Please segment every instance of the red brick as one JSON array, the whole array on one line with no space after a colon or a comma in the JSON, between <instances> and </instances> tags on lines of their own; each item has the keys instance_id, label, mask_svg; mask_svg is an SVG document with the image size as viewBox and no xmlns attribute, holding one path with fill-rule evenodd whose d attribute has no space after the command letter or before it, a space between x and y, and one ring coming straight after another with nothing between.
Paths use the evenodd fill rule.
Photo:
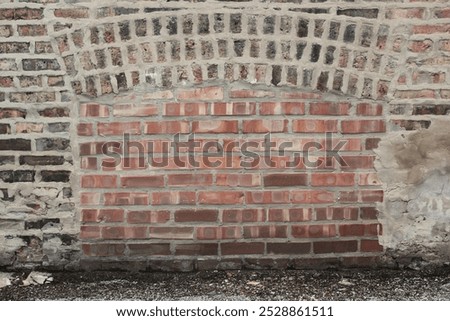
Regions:
<instances>
[{"instance_id":1,"label":"red brick","mask_svg":"<svg viewBox=\"0 0 450 321\"><path fill-rule=\"evenodd\" d=\"M421 53L422 52L426 52L432 50L433 42L433 41L429 39L424 39L426 40L418 40L410 41L408 45L408 49L413 52Z\"/></svg>"},{"instance_id":2,"label":"red brick","mask_svg":"<svg viewBox=\"0 0 450 321\"><path fill-rule=\"evenodd\" d=\"M378 212L376 208L374 207L361 207L360 209L360 213L361 219L366 220L376 220L378 217Z\"/></svg>"},{"instance_id":3,"label":"red brick","mask_svg":"<svg viewBox=\"0 0 450 321\"><path fill-rule=\"evenodd\" d=\"M313 191L293 190L295 191L291 191L291 202L294 203L306 204L321 203L330 203L334 202L335 198L335 196L333 192L323 191Z\"/></svg>"},{"instance_id":4,"label":"red brick","mask_svg":"<svg viewBox=\"0 0 450 321\"><path fill-rule=\"evenodd\" d=\"M18 25L17 28L19 36L23 36L25 37L29 36L32 37L43 36L47 35L47 29L45 25Z\"/></svg>"},{"instance_id":5,"label":"red brick","mask_svg":"<svg viewBox=\"0 0 450 321\"><path fill-rule=\"evenodd\" d=\"M361 198L363 202L382 202L383 200L383 196L384 194L382 190L363 190L365 191L361 191Z\"/></svg>"},{"instance_id":6,"label":"red brick","mask_svg":"<svg viewBox=\"0 0 450 321\"><path fill-rule=\"evenodd\" d=\"M289 191L277 190L275 191L253 191L245 193L246 203L249 204L261 204L284 203L289 203Z\"/></svg>"},{"instance_id":7,"label":"red brick","mask_svg":"<svg viewBox=\"0 0 450 321\"><path fill-rule=\"evenodd\" d=\"M168 243L140 243L136 244L128 244L129 254L129 255L134 256L143 256L148 257L146 256L165 255L170 255L171 253L170 248L170 244Z\"/></svg>"},{"instance_id":8,"label":"red brick","mask_svg":"<svg viewBox=\"0 0 450 321\"><path fill-rule=\"evenodd\" d=\"M264 102L260 104L259 115L305 115L305 102Z\"/></svg>"},{"instance_id":9,"label":"red brick","mask_svg":"<svg viewBox=\"0 0 450 321\"><path fill-rule=\"evenodd\" d=\"M170 217L170 213L171 212L162 210L163 211L143 210L141 211L129 211L127 214L127 222L132 224L153 223L165 223L169 221Z\"/></svg>"},{"instance_id":10,"label":"red brick","mask_svg":"<svg viewBox=\"0 0 450 321\"><path fill-rule=\"evenodd\" d=\"M340 236L346 237L347 236L376 236L380 234L382 234L378 232L381 231L381 225L379 224L348 224L344 225L340 225L339 228L339 232Z\"/></svg>"},{"instance_id":11,"label":"red brick","mask_svg":"<svg viewBox=\"0 0 450 321\"><path fill-rule=\"evenodd\" d=\"M94 124L88 123L82 123L77 125L77 134L80 136L91 136L94 134L93 125Z\"/></svg>"},{"instance_id":12,"label":"red brick","mask_svg":"<svg viewBox=\"0 0 450 321\"><path fill-rule=\"evenodd\" d=\"M178 93L178 99L183 100L223 100L224 95L223 90L223 88L219 87L202 87L204 88L199 88L191 90L179 90Z\"/></svg>"},{"instance_id":13,"label":"red brick","mask_svg":"<svg viewBox=\"0 0 450 321\"><path fill-rule=\"evenodd\" d=\"M383 252L383 246L379 244L378 240L361 240L360 249L360 251L365 252Z\"/></svg>"},{"instance_id":14,"label":"red brick","mask_svg":"<svg viewBox=\"0 0 450 321\"><path fill-rule=\"evenodd\" d=\"M300 132L307 133L309 132L314 133L337 132L337 124L338 124L337 120L293 120L292 125L292 130L295 132Z\"/></svg>"},{"instance_id":15,"label":"red brick","mask_svg":"<svg viewBox=\"0 0 450 321\"><path fill-rule=\"evenodd\" d=\"M286 238L287 236L287 226L269 225L271 226L244 226L244 238L252 239L255 238Z\"/></svg>"},{"instance_id":16,"label":"red brick","mask_svg":"<svg viewBox=\"0 0 450 321\"><path fill-rule=\"evenodd\" d=\"M80 107L80 117L109 117L109 111L108 106L92 103L89 103L85 104L81 104Z\"/></svg>"},{"instance_id":17,"label":"red brick","mask_svg":"<svg viewBox=\"0 0 450 321\"><path fill-rule=\"evenodd\" d=\"M310 221L312 218L312 210L307 208L280 209L274 209L270 208L268 215L268 221L275 222L297 222Z\"/></svg>"},{"instance_id":18,"label":"red brick","mask_svg":"<svg viewBox=\"0 0 450 321\"><path fill-rule=\"evenodd\" d=\"M194 236L194 228L192 227L150 227L150 238L161 239L170 239L168 240L185 239L192 240Z\"/></svg>"},{"instance_id":19,"label":"red brick","mask_svg":"<svg viewBox=\"0 0 450 321\"><path fill-rule=\"evenodd\" d=\"M255 115L256 111L256 103L252 102L232 102L228 103L222 102L215 102L212 107L212 115L222 116L226 116L249 115Z\"/></svg>"},{"instance_id":20,"label":"red brick","mask_svg":"<svg viewBox=\"0 0 450 321\"><path fill-rule=\"evenodd\" d=\"M237 186L244 187L261 186L261 178L259 174L216 174L216 186Z\"/></svg>"},{"instance_id":21,"label":"red brick","mask_svg":"<svg viewBox=\"0 0 450 321\"><path fill-rule=\"evenodd\" d=\"M438 18L450 18L450 8L439 8L434 10L434 16Z\"/></svg>"},{"instance_id":22,"label":"red brick","mask_svg":"<svg viewBox=\"0 0 450 321\"><path fill-rule=\"evenodd\" d=\"M127 188L151 187L163 187L164 185L164 176L160 175L150 175L146 176L125 176L121 177L121 186Z\"/></svg>"},{"instance_id":23,"label":"red brick","mask_svg":"<svg viewBox=\"0 0 450 321\"><path fill-rule=\"evenodd\" d=\"M9 8L0 9L0 20L25 20L42 19L43 17L43 8L36 9L32 8L24 7L25 8L7 9Z\"/></svg>"},{"instance_id":24,"label":"red brick","mask_svg":"<svg viewBox=\"0 0 450 321\"><path fill-rule=\"evenodd\" d=\"M268 175L264 175L264 186L268 187L273 186L306 186L308 183L308 178L307 174L266 174Z\"/></svg>"},{"instance_id":25,"label":"red brick","mask_svg":"<svg viewBox=\"0 0 450 321\"><path fill-rule=\"evenodd\" d=\"M219 205L226 204L242 204L244 199L244 192L234 191L202 191L198 193L198 200L200 204L215 204Z\"/></svg>"},{"instance_id":26,"label":"red brick","mask_svg":"<svg viewBox=\"0 0 450 321\"><path fill-rule=\"evenodd\" d=\"M450 31L450 24L439 24L431 25L427 24L429 25L419 25L413 26L413 33L416 34L425 34L444 33L449 33Z\"/></svg>"},{"instance_id":27,"label":"red brick","mask_svg":"<svg viewBox=\"0 0 450 321\"><path fill-rule=\"evenodd\" d=\"M306 254L310 253L311 249L311 243L285 242L281 243L267 243L267 254L293 254L291 255L298 254Z\"/></svg>"},{"instance_id":28,"label":"red brick","mask_svg":"<svg viewBox=\"0 0 450 321\"><path fill-rule=\"evenodd\" d=\"M113 175L83 175L81 178L81 187L86 188L113 188L117 187L117 176Z\"/></svg>"},{"instance_id":29,"label":"red brick","mask_svg":"<svg viewBox=\"0 0 450 321\"><path fill-rule=\"evenodd\" d=\"M238 121L224 121L212 120L210 121L194 121L192 124L192 132L197 133L238 133Z\"/></svg>"},{"instance_id":30,"label":"red brick","mask_svg":"<svg viewBox=\"0 0 450 321\"><path fill-rule=\"evenodd\" d=\"M83 205L100 205L100 194L98 193L93 193L84 192L80 193L80 204Z\"/></svg>"},{"instance_id":31,"label":"red brick","mask_svg":"<svg viewBox=\"0 0 450 321\"><path fill-rule=\"evenodd\" d=\"M202 240L210 240L233 239L237 239L242 238L242 232L240 226L225 226L219 227L215 226L207 227L202 226L197 228L196 231L197 239Z\"/></svg>"},{"instance_id":32,"label":"red brick","mask_svg":"<svg viewBox=\"0 0 450 321\"><path fill-rule=\"evenodd\" d=\"M55 9L54 13L55 17L62 18L69 18L76 19L85 18L89 18L89 8L73 8L69 9Z\"/></svg>"},{"instance_id":33,"label":"red brick","mask_svg":"<svg viewBox=\"0 0 450 321\"><path fill-rule=\"evenodd\" d=\"M168 175L168 185L171 186L207 186L212 184L213 179L212 174L172 174Z\"/></svg>"},{"instance_id":34,"label":"red brick","mask_svg":"<svg viewBox=\"0 0 450 321\"><path fill-rule=\"evenodd\" d=\"M138 122L111 122L109 123L99 123L97 124L98 130L98 134L102 136L121 135L126 134L124 133L133 134L140 134L141 132L140 127L140 123Z\"/></svg>"},{"instance_id":35,"label":"red brick","mask_svg":"<svg viewBox=\"0 0 450 321\"><path fill-rule=\"evenodd\" d=\"M189 204L195 204L196 198L196 192L178 191L170 191L168 192L156 192L152 193L152 205L162 205Z\"/></svg>"},{"instance_id":36,"label":"red brick","mask_svg":"<svg viewBox=\"0 0 450 321\"><path fill-rule=\"evenodd\" d=\"M314 242L313 245L313 249L314 253L318 254L333 253L337 253L356 252L358 247L357 241L323 241L321 242Z\"/></svg>"},{"instance_id":37,"label":"red brick","mask_svg":"<svg viewBox=\"0 0 450 321\"><path fill-rule=\"evenodd\" d=\"M124 210L122 209L83 209L82 212L82 222L123 222L124 218Z\"/></svg>"},{"instance_id":38,"label":"red brick","mask_svg":"<svg viewBox=\"0 0 450 321\"><path fill-rule=\"evenodd\" d=\"M313 173L311 176L311 185L314 186L351 186L355 184L355 174L351 173Z\"/></svg>"},{"instance_id":39,"label":"red brick","mask_svg":"<svg viewBox=\"0 0 450 321\"><path fill-rule=\"evenodd\" d=\"M145 128L144 133L147 134L171 134L184 133L188 133L190 132L189 127L189 122L185 121L166 121L158 122L154 121L156 122L146 122L145 124Z\"/></svg>"},{"instance_id":40,"label":"red brick","mask_svg":"<svg viewBox=\"0 0 450 321\"><path fill-rule=\"evenodd\" d=\"M158 106L150 104L141 106L135 106L132 104L118 104L113 106L113 116L116 117L141 117L158 115L159 111L159 110Z\"/></svg>"},{"instance_id":41,"label":"red brick","mask_svg":"<svg viewBox=\"0 0 450 321\"><path fill-rule=\"evenodd\" d=\"M339 221L350 220L357 220L358 218L358 208L344 207L345 208L337 207L328 207L326 208L317 208L316 211L316 220L320 221L323 220L335 220Z\"/></svg>"},{"instance_id":42,"label":"red brick","mask_svg":"<svg viewBox=\"0 0 450 321\"><path fill-rule=\"evenodd\" d=\"M348 120L346 121L342 121L341 125L342 127L342 133L347 134L364 133L368 133L385 132L386 128L384 120Z\"/></svg>"},{"instance_id":43,"label":"red brick","mask_svg":"<svg viewBox=\"0 0 450 321\"><path fill-rule=\"evenodd\" d=\"M102 227L102 238L107 239L143 239L147 238L148 233L147 232L147 227L133 227L114 226Z\"/></svg>"},{"instance_id":44,"label":"red brick","mask_svg":"<svg viewBox=\"0 0 450 321\"><path fill-rule=\"evenodd\" d=\"M336 116L343 115L348 115L350 106L348 103L342 103L322 102L319 102L315 103L310 103L309 113L312 115L332 115Z\"/></svg>"},{"instance_id":45,"label":"red brick","mask_svg":"<svg viewBox=\"0 0 450 321\"><path fill-rule=\"evenodd\" d=\"M359 195L358 191L340 191L339 194L339 201L342 203L351 203L358 202Z\"/></svg>"},{"instance_id":46,"label":"red brick","mask_svg":"<svg viewBox=\"0 0 450 321\"><path fill-rule=\"evenodd\" d=\"M333 223L333 225L296 225L292 226L291 231L293 237L298 238L309 238L332 237L336 237L336 227Z\"/></svg>"},{"instance_id":47,"label":"red brick","mask_svg":"<svg viewBox=\"0 0 450 321\"><path fill-rule=\"evenodd\" d=\"M365 149L368 150L372 150L377 148L379 143L382 140L379 138L367 138L365 141Z\"/></svg>"},{"instance_id":48,"label":"red brick","mask_svg":"<svg viewBox=\"0 0 450 321\"><path fill-rule=\"evenodd\" d=\"M101 237L100 227L96 226L81 226L80 229L80 239L100 239Z\"/></svg>"},{"instance_id":49,"label":"red brick","mask_svg":"<svg viewBox=\"0 0 450 321\"><path fill-rule=\"evenodd\" d=\"M13 118L25 118L27 114L28 113L24 110L20 109L7 108L4 108L0 109L0 119Z\"/></svg>"},{"instance_id":50,"label":"red brick","mask_svg":"<svg viewBox=\"0 0 450 321\"><path fill-rule=\"evenodd\" d=\"M90 170L97 170L97 158L95 157L81 157L80 161L80 165L81 169Z\"/></svg>"},{"instance_id":51,"label":"red brick","mask_svg":"<svg viewBox=\"0 0 450 321\"><path fill-rule=\"evenodd\" d=\"M123 256L125 252L125 245L123 244L119 244L113 243L115 244L107 243L100 243L98 244L82 244L83 253L87 256L96 257L106 257L119 256Z\"/></svg>"},{"instance_id":52,"label":"red brick","mask_svg":"<svg viewBox=\"0 0 450 321\"><path fill-rule=\"evenodd\" d=\"M0 77L0 87L13 87L14 85L13 81L13 77Z\"/></svg>"},{"instance_id":53,"label":"red brick","mask_svg":"<svg viewBox=\"0 0 450 321\"><path fill-rule=\"evenodd\" d=\"M265 211L262 209L227 209L223 210L222 217L222 222L227 223L257 222L264 222L266 218Z\"/></svg>"},{"instance_id":54,"label":"red brick","mask_svg":"<svg viewBox=\"0 0 450 321\"><path fill-rule=\"evenodd\" d=\"M430 98L435 98L436 94L434 90L428 89L425 89L421 90L397 90L394 95L395 95L395 98L402 99L409 99Z\"/></svg>"},{"instance_id":55,"label":"red brick","mask_svg":"<svg viewBox=\"0 0 450 321\"><path fill-rule=\"evenodd\" d=\"M420 19L424 17L425 8L393 8L386 11L386 18L391 19L414 18L418 18Z\"/></svg>"},{"instance_id":56,"label":"red brick","mask_svg":"<svg viewBox=\"0 0 450 321\"><path fill-rule=\"evenodd\" d=\"M174 214L175 222L216 222L218 218L218 210L208 209L185 209L181 210L177 210Z\"/></svg>"},{"instance_id":57,"label":"red brick","mask_svg":"<svg viewBox=\"0 0 450 321\"><path fill-rule=\"evenodd\" d=\"M220 244L221 250L222 255L234 255L257 254L263 254L264 252L264 247L265 247L263 242L251 242L247 243L241 242L234 242L232 243L222 243Z\"/></svg>"},{"instance_id":58,"label":"red brick","mask_svg":"<svg viewBox=\"0 0 450 321\"><path fill-rule=\"evenodd\" d=\"M342 161L343 159L344 164L341 165L342 168L347 169L372 169L374 168L374 164L375 156L361 155L359 156L342 156Z\"/></svg>"},{"instance_id":59,"label":"red brick","mask_svg":"<svg viewBox=\"0 0 450 321\"><path fill-rule=\"evenodd\" d=\"M104 196L105 200L103 205L117 205L121 206L130 205L149 205L148 193L138 192L131 193L127 192L118 192L116 193L105 193Z\"/></svg>"},{"instance_id":60,"label":"red brick","mask_svg":"<svg viewBox=\"0 0 450 321\"><path fill-rule=\"evenodd\" d=\"M175 247L175 255L198 256L196 255L209 256L214 256L218 255L218 244L216 243L197 243L195 244L176 244Z\"/></svg>"},{"instance_id":61,"label":"red brick","mask_svg":"<svg viewBox=\"0 0 450 321\"><path fill-rule=\"evenodd\" d=\"M357 105L357 115L366 116L381 116L383 111L383 106L379 104L374 105L374 104L365 103L361 103Z\"/></svg>"},{"instance_id":62,"label":"red brick","mask_svg":"<svg viewBox=\"0 0 450 321\"><path fill-rule=\"evenodd\" d=\"M208 103L176 103L170 102L172 103L165 103L164 108L164 116L193 116L206 115L208 110Z\"/></svg>"},{"instance_id":63,"label":"red brick","mask_svg":"<svg viewBox=\"0 0 450 321\"><path fill-rule=\"evenodd\" d=\"M265 133L272 132L270 133L283 132L287 132L288 120L247 120L249 121L244 120L243 125L243 133Z\"/></svg>"}]
</instances>

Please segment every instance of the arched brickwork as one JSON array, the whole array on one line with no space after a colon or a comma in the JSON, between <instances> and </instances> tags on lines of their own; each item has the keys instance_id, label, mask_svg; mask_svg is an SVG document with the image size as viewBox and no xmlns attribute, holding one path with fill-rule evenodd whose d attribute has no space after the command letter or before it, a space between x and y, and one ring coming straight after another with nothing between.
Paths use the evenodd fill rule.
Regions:
<instances>
[{"instance_id":1,"label":"arched brickwork","mask_svg":"<svg viewBox=\"0 0 450 321\"><path fill-rule=\"evenodd\" d=\"M385 99L392 78L397 70L399 58L392 48L392 28L382 20L377 19L379 9L367 9L369 19L351 16L364 14L355 10L338 10L337 14L330 9L305 9L298 11L280 11L270 8L255 14L251 8L215 9L208 13L197 10L178 8L171 10L130 10L128 15L108 16L115 13L113 9L104 8L105 16L86 26L57 36L56 41L74 90L78 93L94 97L131 88L144 82L157 87L174 87L185 84L196 84L206 81L222 80L228 82L240 80L250 83L305 88L322 91L331 91L351 96L373 99Z\"/></svg>"}]
</instances>

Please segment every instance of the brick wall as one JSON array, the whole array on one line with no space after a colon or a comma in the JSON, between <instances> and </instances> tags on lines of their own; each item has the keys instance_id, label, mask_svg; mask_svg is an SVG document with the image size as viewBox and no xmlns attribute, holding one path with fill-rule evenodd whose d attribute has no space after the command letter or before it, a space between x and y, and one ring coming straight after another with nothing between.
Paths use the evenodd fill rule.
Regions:
<instances>
[{"instance_id":1,"label":"brick wall","mask_svg":"<svg viewBox=\"0 0 450 321\"><path fill-rule=\"evenodd\" d=\"M381 230L376 217L375 202L382 201L383 195L373 162L372 140L384 135L383 105L376 102L323 95L319 93L276 90L272 88L243 89L241 84L232 86L214 86L176 89L142 94L118 95L110 105L89 102L81 104L79 129L81 176L80 202L82 222L80 238L87 262L123 257L151 265L163 264L161 260L182 260L201 268L214 268L232 262L234 267L251 262L283 266L303 266L313 258L325 263L364 264L373 263L382 250L377 238ZM336 156L325 151L337 150ZM181 133L177 144L176 133Z\"/></svg>"},{"instance_id":2,"label":"brick wall","mask_svg":"<svg viewBox=\"0 0 450 321\"><path fill-rule=\"evenodd\" d=\"M124 267L178 269L254 266L304 267L308 266L397 264L397 257L443 262L448 259L448 223L446 202L437 210L426 210L428 203L447 199L447 193L423 194L425 182L437 172L446 174L445 130L449 103L448 56L449 12L446 1L229 1L177 2L155 1L99 1L19 0L0 3L0 266L16 267L78 268L83 267ZM135 150L118 165L112 153L123 153L123 134L128 132L131 145L141 144L145 154L151 140L157 151L179 131L185 140L192 133L200 144L262 143L269 132L275 143L292 142L294 146L272 166L242 166L243 156L221 157L231 161L230 167L213 169L206 163L197 168L183 168L172 162L165 168L152 168L147 161L142 167ZM347 142L339 154L348 166L340 164L286 168L286 160L296 148L303 152L308 142L325 146L310 155L326 160L326 132L332 133L331 143ZM102 153L102 144L109 141L109 156ZM411 146L424 146L416 154Z\"/></svg>"}]
</instances>

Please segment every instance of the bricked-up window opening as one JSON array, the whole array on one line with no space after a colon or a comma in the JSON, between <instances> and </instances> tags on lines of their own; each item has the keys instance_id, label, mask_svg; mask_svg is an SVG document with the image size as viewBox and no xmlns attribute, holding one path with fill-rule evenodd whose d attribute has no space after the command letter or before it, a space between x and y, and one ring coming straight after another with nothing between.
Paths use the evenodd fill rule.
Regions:
<instances>
[{"instance_id":1,"label":"bricked-up window opening","mask_svg":"<svg viewBox=\"0 0 450 321\"><path fill-rule=\"evenodd\" d=\"M243 263L239 260L269 260L275 264L291 264L306 265L313 259L337 263L374 262L383 251L377 240L382 230L376 216L375 203L382 200L383 194L374 169L374 155L369 142L385 133L382 103L324 95L318 92L265 87L245 89L240 84L191 87L149 92L132 91L115 96L111 101L81 103L79 107L80 121L78 126L81 182L80 199L82 225L80 237L86 262L123 259L137 261L143 264L158 265L165 261L181 260L187 264L184 268L211 267L228 262L232 267Z\"/></svg>"},{"instance_id":2,"label":"bricked-up window opening","mask_svg":"<svg viewBox=\"0 0 450 321\"><path fill-rule=\"evenodd\" d=\"M450 16L444 2L414 1L414 6L384 0L351 2L306 0L302 1L243 1L227 3L205 0L200 7L197 2L123 1L118 5L95 1L73 4L51 1L11 2L0 7L0 215L0 266L70 268L97 267L182 269L246 267L297 267L328 264L371 265L382 262L378 257L418 257L438 261L448 258L446 187L446 147L449 90L447 76L448 30L445 19ZM155 151L163 151L163 141L173 140L176 132L182 142L200 140L214 147L255 150L248 143L274 143L278 147L290 139L294 147L283 145L286 154L276 156L274 167L252 161L250 153L225 158L230 166L212 169L209 163L181 170L170 155L168 166L143 169L135 154L141 150L148 154L150 140ZM300 161L295 169L286 166L287 156L306 146L322 165L308 166ZM326 165L341 140L347 143L338 151L348 167L342 167L338 157L331 157L331 168ZM127 143L131 152L117 165L113 156L121 153ZM165 160L152 153L153 165ZM103 142L111 142L103 155ZM142 165L150 167L147 156ZM409 146L421 146L419 152Z\"/></svg>"}]
</instances>

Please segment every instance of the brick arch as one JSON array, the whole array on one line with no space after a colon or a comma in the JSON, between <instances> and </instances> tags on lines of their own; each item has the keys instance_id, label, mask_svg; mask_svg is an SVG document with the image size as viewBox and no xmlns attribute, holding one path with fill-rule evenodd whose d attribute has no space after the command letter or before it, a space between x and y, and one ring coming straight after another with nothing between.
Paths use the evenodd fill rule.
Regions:
<instances>
[{"instance_id":1,"label":"brick arch","mask_svg":"<svg viewBox=\"0 0 450 321\"><path fill-rule=\"evenodd\" d=\"M392 49L391 27L382 20L376 20L378 9L362 9L369 12L362 14L356 10L304 9L300 11L279 11L268 8L265 13L253 14L251 9L217 9L208 14L202 13L200 9L156 11L150 10L137 14L135 10L123 8L103 8L103 12L119 12L126 15L110 17L108 13L93 24L73 29L56 36L56 41L71 84L76 93L94 97L129 89L137 85L147 83L154 87L170 88L186 84L198 84L206 81L223 80L227 82L239 81L276 86L301 87L325 92L329 91L354 97L373 99L386 99L390 83L398 66L398 57Z\"/></svg>"}]
</instances>

